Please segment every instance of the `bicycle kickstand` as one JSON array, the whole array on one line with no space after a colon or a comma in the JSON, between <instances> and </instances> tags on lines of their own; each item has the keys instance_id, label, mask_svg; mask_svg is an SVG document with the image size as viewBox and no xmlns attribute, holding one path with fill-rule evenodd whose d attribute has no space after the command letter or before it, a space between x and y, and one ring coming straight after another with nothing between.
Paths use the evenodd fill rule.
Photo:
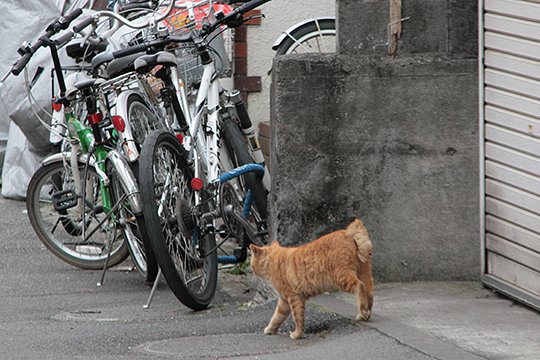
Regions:
<instances>
[{"instance_id":1,"label":"bicycle kickstand","mask_svg":"<svg viewBox=\"0 0 540 360\"><path fill-rule=\"evenodd\" d=\"M146 304L143 305L143 309L149 309L159 282L161 278L162 274L161 268L159 268L158 271L157 275L155 279L150 293L147 301Z\"/></svg>"}]
</instances>

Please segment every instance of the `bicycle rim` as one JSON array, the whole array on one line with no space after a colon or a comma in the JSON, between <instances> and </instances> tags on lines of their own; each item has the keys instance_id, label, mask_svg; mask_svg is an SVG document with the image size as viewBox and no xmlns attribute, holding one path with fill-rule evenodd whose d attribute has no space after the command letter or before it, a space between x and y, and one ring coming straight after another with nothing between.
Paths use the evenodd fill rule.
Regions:
<instances>
[{"instance_id":1,"label":"bicycle rim","mask_svg":"<svg viewBox=\"0 0 540 360\"><path fill-rule=\"evenodd\" d=\"M336 51L336 33L335 20L320 20L317 22L310 22L292 31L279 47L276 53L276 55L299 53L330 53Z\"/></svg>"},{"instance_id":2,"label":"bicycle rim","mask_svg":"<svg viewBox=\"0 0 540 360\"><path fill-rule=\"evenodd\" d=\"M32 226L41 242L56 256L69 264L86 269L103 269L109 250L111 253L108 266L114 266L122 262L128 255L128 249L122 237L115 240L110 248L112 239L111 230L104 225L97 225L106 215L100 211L101 200L99 192L98 177L93 169L89 169L88 173L85 205L77 206L61 210L56 209L53 202L62 192L75 189L72 169L61 160L43 166L35 173L30 182L27 193L26 204L29 218ZM96 230L88 239L84 240L82 236L82 215L83 207L85 212L86 229L86 236ZM84 171L84 164L78 163L81 176Z\"/></svg>"}]
</instances>

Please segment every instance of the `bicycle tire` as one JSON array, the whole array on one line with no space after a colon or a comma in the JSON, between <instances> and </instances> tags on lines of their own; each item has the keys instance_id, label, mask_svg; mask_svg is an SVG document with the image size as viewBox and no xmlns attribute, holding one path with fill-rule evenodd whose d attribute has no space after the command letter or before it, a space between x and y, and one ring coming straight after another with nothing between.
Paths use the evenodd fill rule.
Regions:
<instances>
[{"instance_id":1,"label":"bicycle tire","mask_svg":"<svg viewBox=\"0 0 540 360\"><path fill-rule=\"evenodd\" d=\"M124 236L132 259L139 274L144 278L146 282L153 282L157 275L158 269L158 265L152 250L148 234L145 230L144 217L133 213L130 207L129 201L126 199L123 205L118 209L119 218ZM125 192L120 182L113 166L109 165L109 169L108 173L111 183L111 192L113 203L118 202ZM137 167L137 164L133 164L132 167Z\"/></svg>"},{"instance_id":2,"label":"bicycle tire","mask_svg":"<svg viewBox=\"0 0 540 360\"><path fill-rule=\"evenodd\" d=\"M224 135L223 140L228 148L230 148L229 152L233 154L236 160L234 165L237 166L254 163L254 162L248 150L239 126L237 122L232 117L228 116L222 119L221 126ZM254 173L249 173L241 176L244 180L247 187L251 191L253 198L253 205L261 219L266 223L268 217L267 192L263 184L261 175Z\"/></svg>"},{"instance_id":3,"label":"bicycle tire","mask_svg":"<svg viewBox=\"0 0 540 360\"><path fill-rule=\"evenodd\" d=\"M26 204L29 220L40 241L56 256L67 263L80 268L94 270L103 269L107 256L106 245L108 241L106 231L100 229L92 237L90 242L82 243L82 227L81 214L74 208L56 211L52 203L52 195L61 191L71 189L73 182L72 171L61 159L39 167L31 179L27 191ZM115 243L108 262L109 267L117 265L124 261L129 255L128 249L124 239L117 239ZM89 210L86 219L89 226L88 231L92 230L92 226L105 214L93 213ZM94 184L98 177L94 170L90 167L87 183ZM95 196L92 204L95 210L99 208L99 198ZM78 165L81 174L83 174L84 164L80 161ZM83 206L86 212L87 206Z\"/></svg>"},{"instance_id":4,"label":"bicycle tire","mask_svg":"<svg viewBox=\"0 0 540 360\"><path fill-rule=\"evenodd\" d=\"M159 120L152 112L147 104L139 94L130 94L126 99L126 117L127 122L126 125L130 126L133 137L139 148L140 149L146 137L151 132L163 127Z\"/></svg>"},{"instance_id":5,"label":"bicycle tire","mask_svg":"<svg viewBox=\"0 0 540 360\"><path fill-rule=\"evenodd\" d=\"M213 231L204 236L198 235L198 228L193 209L193 200L194 194L189 184L193 177L184 149L174 135L164 130L159 130L151 133L144 142L139 165L140 190L146 229L151 236L151 244L158 263L169 286L176 297L186 306L194 310L203 310L210 304L214 296L217 284L217 254L214 250L216 243ZM199 243L199 249L194 248L195 243ZM199 250L207 256L202 258Z\"/></svg>"},{"instance_id":6,"label":"bicycle tire","mask_svg":"<svg viewBox=\"0 0 540 360\"><path fill-rule=\"evenodd\" d=\"M336 52L336 24L335 19L321 19L317 20L318 24L314 21L309 22L293 30L281 43L276 51L276 56L280 55L296 53L317 53Z\"/></svg>"}]
</instances>

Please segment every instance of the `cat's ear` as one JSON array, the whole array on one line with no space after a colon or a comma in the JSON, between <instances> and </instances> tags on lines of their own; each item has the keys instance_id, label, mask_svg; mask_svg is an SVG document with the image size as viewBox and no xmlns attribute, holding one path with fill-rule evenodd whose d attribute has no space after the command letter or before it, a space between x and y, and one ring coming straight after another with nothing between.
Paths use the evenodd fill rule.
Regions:
<instances>
[{"instance_id":1,"label":"cat's ear","mask_svg":"<svg viewBox=\"0 0 540 360\"><path fill-rule=\"evenodd\" d=\"M262 252L262 249L254 244L250 244L249 247L253 254L258 255Z\"/></svg>"}]
</instances>

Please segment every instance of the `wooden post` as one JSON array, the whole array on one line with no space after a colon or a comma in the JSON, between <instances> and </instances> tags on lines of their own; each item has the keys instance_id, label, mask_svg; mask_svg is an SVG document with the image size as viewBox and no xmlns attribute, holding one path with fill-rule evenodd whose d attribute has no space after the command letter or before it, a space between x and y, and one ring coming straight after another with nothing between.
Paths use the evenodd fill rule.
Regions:
<instances>
[{"instance_id":1,"label":"wooden post","mask_svg":"<svg viewBox=\"0 0 540 360\"><path fill-rule=\"evenodd\" d=\"M401 24L402 0L389 0L390 2L389 11L390 9L389 20L389 24L391 24L389 28L390 34L389 33L388 55L393 56L397 55L397 50L398 40L401 34L402 28Z\"/></svg>"}]
</instances>

